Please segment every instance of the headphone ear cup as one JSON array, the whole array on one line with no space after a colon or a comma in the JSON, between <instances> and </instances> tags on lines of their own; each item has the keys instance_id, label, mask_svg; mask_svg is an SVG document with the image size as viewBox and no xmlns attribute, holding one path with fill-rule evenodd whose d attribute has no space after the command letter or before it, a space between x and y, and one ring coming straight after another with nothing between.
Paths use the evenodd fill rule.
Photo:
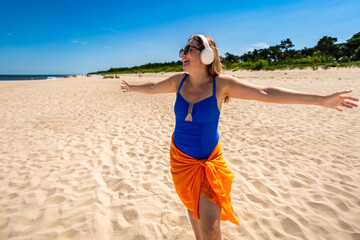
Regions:
<instances>
[{"instance_id":1,"label":"headphone ear cup","mask_svg":"<svg viewBox=\"0 0 360 240\"><path fill-rule=\"evenodd\" d=\"M206 65L210 65L213 62L214 58L214 54L212 49L210 48L206 48L202 50L200 54L200 58L202 63Z\"/></svg>"}]
</instances>

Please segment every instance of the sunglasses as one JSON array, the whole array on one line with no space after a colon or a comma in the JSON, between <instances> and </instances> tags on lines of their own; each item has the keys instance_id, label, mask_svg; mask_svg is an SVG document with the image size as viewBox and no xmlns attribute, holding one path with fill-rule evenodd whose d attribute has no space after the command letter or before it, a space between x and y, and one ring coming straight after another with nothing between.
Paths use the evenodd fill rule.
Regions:
<instances>
[{"instance_id":1,"label":"sunglasses","mask_svg":"<svg viewBox=\"0 0 360 240\"><path fill-rule=\"evenodd\" d=\"M193 48L194 48L198 50L200 50L202 49L194 46L188 45L183 49L180 49L179 53L179 57L181 58L181 54L187 55L190 51L192 47Z\"/></svg>"}]
</instances>

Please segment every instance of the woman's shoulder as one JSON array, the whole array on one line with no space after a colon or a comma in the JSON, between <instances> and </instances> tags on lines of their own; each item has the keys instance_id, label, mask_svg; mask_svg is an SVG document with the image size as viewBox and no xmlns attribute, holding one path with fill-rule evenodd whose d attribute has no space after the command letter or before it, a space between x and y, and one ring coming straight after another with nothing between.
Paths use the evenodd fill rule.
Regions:
<instances>
[{"instance_id":1,"label":"woman's shoulder","mask_svg":"<svg viewBox=\"0 0 360 240\"><path fill-rule=\"evenodd\" d=\"M178 72L180 73L175 73L169 76L168 79L175 81L180 81L188 74L185 72Z\"/></svg>"},{"instance_id":2,"label":"woman's shoulder","mask_svg":"<svg viewBox=\"0 0 360 240\"><path fill-rule=\"evenodd\" d=\"M170 76L169 79L170 79L174 82L177 87L179 86L182 80L187 74L186 72L179 72L181 73L176 73Z\"/></svg>"},{"instance_id":3,"label":"woman's shoulder","mask_svg":"<svg viewBox=\"0 0 360 240\"><path fill-rule=\"evenodd\" d=\"M216 84L220 86L225 86L234 82L234 81L238 81L240 80L232 76L224 74L218 74L220 75L216 76Z\"/></svg>"},{"instance_id":4,"label":"woman's shoulder","mask_svg":"<svg viewBox=\"0 0 360 240\"><path fill-rule=\"evenodd\" d=\"M185 72L178 72L180 73L176 73L171 76L172 78L181 79L182 79L189 73Z\"/></svg>"},{"instance_id":5,"label":"woman's shoulder","mask_svg":"<svg viewBox=\"0 0 360 240\"><path fill-rule=\"evenodd\" d=\"M220 74L216 76L217 79L226 81L230 81L236 79L238 78L236 78L233 76L232 76L225 74Z\"/></svg>"},{"instance_id":6,"label":"woman's shoulder","mask_svg":"<svg viewBox=\"0 0 360 240\"><path fill-rule=\"evenodd\" d=\"M236 87L244 85L243 84L243 82L239 79L234 76L223 74L221 74L217 76L216 85L217 89L225 96L226 96L228 92Z\"/></svg>"}]
</instances>

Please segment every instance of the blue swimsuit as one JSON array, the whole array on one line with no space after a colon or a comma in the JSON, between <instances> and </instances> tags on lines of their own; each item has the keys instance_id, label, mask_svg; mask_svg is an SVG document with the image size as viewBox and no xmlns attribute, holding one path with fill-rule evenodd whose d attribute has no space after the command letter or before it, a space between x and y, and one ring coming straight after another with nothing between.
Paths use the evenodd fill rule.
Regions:
<instances>
[{"instance_id":1,"label":"blue swimsuit","mask_svg":"<svg viewBox=\"0 0 360 240\"><path fill-rule=\"evenodd\" d=\"M194 104L193 103L192 112L189 108L190 104L184 99L180 93L180 90L184 82L189 75L188 73L182 80L179 87L174 108L176 119L176 123L173 137L175 146L184 153L198 159L207 159L217 144L219 139L218 130L218 125L220 114L216 97L216 82L214 76L213 83L213 95ZM186 121L187 115L191 111L192 121Z\"/></svg>"}]
</instances>

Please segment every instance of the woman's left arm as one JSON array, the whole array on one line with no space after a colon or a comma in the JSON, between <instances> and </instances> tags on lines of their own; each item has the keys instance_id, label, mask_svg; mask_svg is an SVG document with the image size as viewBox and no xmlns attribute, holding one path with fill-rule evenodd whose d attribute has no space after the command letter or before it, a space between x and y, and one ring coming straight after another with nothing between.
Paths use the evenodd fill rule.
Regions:
<instances>
[{"instance_id":1,"label":"woman's left arm","mask_svg":"<svg viewBox=\"0 0 360 240\"><path fill-rule=\"evenodd\" d=\"M342 91L327 95L312 94L288 89L277 87L263 87L245 83L240 82L238 79L227 76L224 79L226 83L225 86L225 95L234 98L244 99L251 100L257 100L265 102L273 103L286 104L298 104L317 105L328 108L335 109L339 111L344 111L338 107L340 106L348 108L359 107L350 101L359 101L359 99L352 97L343 95L351 92L353 90Z\"/></svg>"},{"instance_id":2,"label":"woman's left arm","mask_svg":"<svg viewBox=\"0 0 360 240\"><path fill-rule=\"evenodd\" d=\"M328 108L335 109L339 111L344 111L338 107L340 106L348 108L359 107L350 101L359 101L359 99L348 96L344 96L354 90L349 90L336 92L328 95L322 95L306 93L283 88L275 87L270 87L265 89L267 96L268 102L276 103L289 104L298 104L317 105Z\"/></svg>"}]
</instances>

